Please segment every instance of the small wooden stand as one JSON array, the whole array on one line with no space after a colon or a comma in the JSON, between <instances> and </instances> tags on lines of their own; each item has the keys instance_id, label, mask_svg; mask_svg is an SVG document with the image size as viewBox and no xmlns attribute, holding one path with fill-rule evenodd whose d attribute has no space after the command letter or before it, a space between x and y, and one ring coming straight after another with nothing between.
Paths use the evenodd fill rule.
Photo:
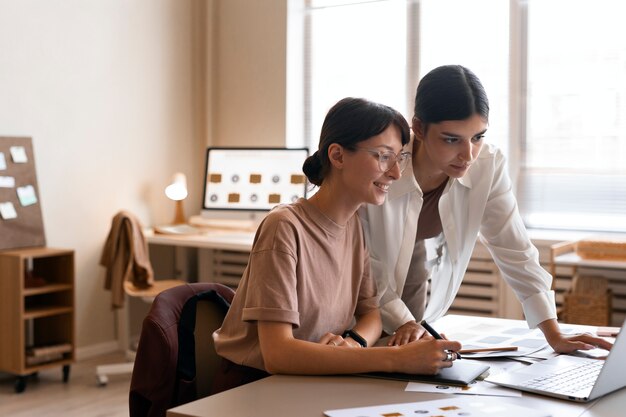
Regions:
<instances>
[{"instance_id":1,"label":"small wooden stand","mask_svg":"<svg viewBox=\"0 0 626 417\"><path fill-rule=\"evenodd\" d=\"M61 366L63 382L69 381L70 365L75 359L74 258L73 250L46 248L26 248L0 252L0 292L3 296L3 300L0 304L0 322L3 333L0 339L0 370L17 375L15 391L19 393L25 390L28 376L52 367ZM37 277L31 281L27 287L27 277Z\"/></svg>"}]
</instances>

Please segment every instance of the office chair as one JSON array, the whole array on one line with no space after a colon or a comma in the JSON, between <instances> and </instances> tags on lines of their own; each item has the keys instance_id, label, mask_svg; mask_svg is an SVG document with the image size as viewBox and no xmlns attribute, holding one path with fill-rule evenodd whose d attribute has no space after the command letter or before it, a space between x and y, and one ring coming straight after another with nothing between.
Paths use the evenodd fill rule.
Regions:
<instances>
[{"instance_id":1,"label":"office chair","mask_svg":"<svg viewBox=\"0 0 626 417\"><path fill-rule=\"evenodd\" d=\"M155 299L148 314L144 319L133 371L129 396L129 405L130 417L149 417L164 416L168 409L208 395L213 383L213 376L221 359L214 350L212 335L213 331L220 327L234 296L234 290L220 283L190 283L163 291Z\"/></svg>"},{"instance_id":2,"label":"office chair","mask_svg":"<svg viewBox=\"0 0 626 417\"><path fill-rule=\"evenodd\" d=\"M184 284L185 281L172 279L162 280L155 280L153 271L149 256L147 243L142 232L143 228L138 218L130 212L122 210L113 217L110 230L106 240L100 260L100 264L106 268L105 279L105 288L111 291L112 301L112 307L117 309L116 314L116 321L121 345L126 353L127 362L116 364L101 365L96 367L96 376L99 386L105 386L108 382L108 376L114 374L130 374L133 368L134 350L130 348L130 340L129 329L130 317L129 298L138 298L150 304L157 294L167 289Z\"/></svg>"},{"instance_id":3,"label":"office chair","mask_svg":"<svg viewBox=\"0 0 626 417\"><path fill-rule=\"evenodd\" d=\"M96 367L96 378L99 386L107 386L109 375L132 374L134 362L136 352L131 347L129 326L130 320L130 308L127 301L126 306L116 311L116 320L117 326L120 336L120 344L125 351L127 361L121 363L101 365ZM127 298L138 298L147 303L152 303L156 296L163 291L186 283L185 281L172 279L166 280L155 280L150 288L138 288L133 283L128 281L124 282L124 293Z\"/></svg>"}]
</instances>

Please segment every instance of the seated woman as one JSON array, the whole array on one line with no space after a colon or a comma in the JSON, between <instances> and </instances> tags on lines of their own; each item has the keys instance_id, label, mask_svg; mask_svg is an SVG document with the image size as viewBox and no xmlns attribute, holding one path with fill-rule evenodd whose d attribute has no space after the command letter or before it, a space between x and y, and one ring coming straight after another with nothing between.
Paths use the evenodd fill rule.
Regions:
<instances>
[{"instance_id":1,"label":"seated woman","mask_svg":"<svg viewBox=\"0 0 626 417\"><path fill-rule=\"evenodd\" d=\"M461 345L457 342L427 338L401 346L372 347L381 334L382 327L375 282L370 275L369 257L357 211L365 203L381 205L384 201L390 185L406 167L409 155L402 150L409 140L409 127L402 115L390 107L357 98L345 98L331 108L323 123L318 150L304 162L303 170L311 183L320 187L312 197L277 207L269 213L258 229L247 266L222 327L214 333L216 350L223 359L221 374L216 377L214 393L274 374L344 374L379 371L435 374L442 368L451 366Z\"/></svg>"}]
</instances>

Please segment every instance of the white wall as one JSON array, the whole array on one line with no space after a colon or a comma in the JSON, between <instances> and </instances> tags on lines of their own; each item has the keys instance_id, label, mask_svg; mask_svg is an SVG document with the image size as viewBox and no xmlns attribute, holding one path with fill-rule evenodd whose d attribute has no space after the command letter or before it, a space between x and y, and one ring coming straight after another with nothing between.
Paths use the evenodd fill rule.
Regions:
<instances>
[{"instance_id":1,"label":"white wall","mask_svg":"<svg viewBox=\"0 0 626 417\"><path fill-rule=\"evenodd\" d=\"M173 172L182 171L189 175L191 195L185 206L188 214L196 213L200 205L200 186L204 146L207 142L203 103L205 99L203 65L206 30L202 14L207 12L202 0L0 0L0 136L31 136L33 140L41 203L48 246L76 249L77 346L86 348L108 343L115 339L114 317L110 309L110 293L103 290L103 269L97 263L113 215L122 208L134 212L147 225L168 222L173 216L173 204L164 197L163 190Z\"/></svg>"},{"instance_id":2,"label":"white wall","mask_svg":"<svg viewBox=\"0 0 626 417\"><path fill-rule=\"evenodd\" d=\"M209 101L211 112L211 144L215 146L285 146L286 126L287 28L287 0L214 0L213 15L210 26L211 48L211 90Z\"/></svg>"}]
</instances>

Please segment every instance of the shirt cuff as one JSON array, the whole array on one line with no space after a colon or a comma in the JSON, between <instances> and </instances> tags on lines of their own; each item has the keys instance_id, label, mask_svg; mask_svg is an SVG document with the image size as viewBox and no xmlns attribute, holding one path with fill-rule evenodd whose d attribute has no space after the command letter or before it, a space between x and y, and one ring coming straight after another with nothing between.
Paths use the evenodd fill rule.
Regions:
<instances>
[{"instance_id":1,"label":"shirt cuff","mask_svg":"<svg viewBox=\"0 0 626 417\"><path fill-rule=\"evenodd\" d=\"M404 324L410 321L415 321L414 317L401 299L396 299L387 303L383 306L381 306L381 316L383 324L383 330L389 335L394 334L397 329Z\"/></svg>"},{"instance_id":2,"label":"shirt cuff","mask_svg":"<svg viewBox=\"0 0 626 417\"><path fill-rule=\"evenodd\" d=\"M555 299L555 295L554 291L548 291L546 292L538 293L524 300L522 305L529 328L535 328L543 321L551 319L557 319Z\"/></svg>"}]
</instances>

